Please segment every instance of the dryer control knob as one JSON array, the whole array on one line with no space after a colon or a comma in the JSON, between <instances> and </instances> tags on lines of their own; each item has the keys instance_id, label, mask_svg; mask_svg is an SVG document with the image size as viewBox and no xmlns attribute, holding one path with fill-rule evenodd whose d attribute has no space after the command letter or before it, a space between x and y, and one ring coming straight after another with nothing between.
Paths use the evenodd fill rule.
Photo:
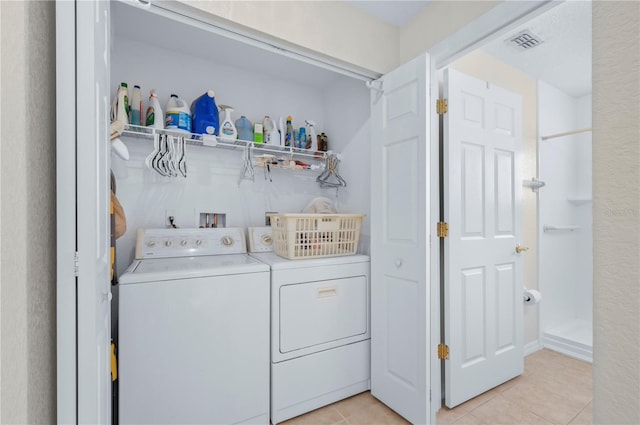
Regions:
<instances>
[{"instance_id":1,"label":"dryer control knob","mask_svg":"<svg viewBox=\"0 0 640 425\"><path fill-rule=\"evenodd\" d=\"M180 245L184 247L185 246L186 246L188 242L186 241L188 240L181 240Z\"/></svg>"},{"instance_id":2,"label":"dryer control knob","mask_svg":"<svg viewBox=\"0 0 640 425\"><path fill-rule=\"evenodd\" d=\"M164 242L164 246L166 247L170 247L172 246L172 242L171 240L167 240Z\"/></svg>"},{"instance_id":3,"label":"dryer control knob","mask_svg":"<svg viewBox=\"0 0 640 425\"><path fill-rule=\"evenodd\" d=\"M154 247L156 244L156 242L152 240L150 241L149 241L145 244L149 247Z\"/></svg>"},{"instance_id":4,"label":"dryer control knob","mask_svg":"<svg viewBox=\"0 0 640 425\"><path fill-rule=\"evenodd\" d=\"M232 246L234 242L233 238L229 236L224 236L221 240L222 244L226 246Z\"/></svg>"},{"instance_id":5,"label":"dryer control knob","mask_svg":"<svg viewBox=\"0 0 640 425\"><path fill-rule=\"evenodd\" d=\"M198 239L195 241L195 245L198 246L202 245L203 241L199 239Z\"/></svg>"}]
</instances>

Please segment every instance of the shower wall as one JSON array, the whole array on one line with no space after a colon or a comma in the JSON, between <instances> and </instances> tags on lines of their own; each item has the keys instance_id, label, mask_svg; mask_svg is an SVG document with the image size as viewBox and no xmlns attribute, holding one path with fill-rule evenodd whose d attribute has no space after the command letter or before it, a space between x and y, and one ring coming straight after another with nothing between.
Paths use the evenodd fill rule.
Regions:
<instances>
[{"instance_id":1,"label":"shower wall","mask_svg":"<svg viewBox=\"0 0 640 425\"><path fill-rule=\"evenodd\" d=\"M591 176L592 163L591 152L591 131L539 141L539 178L547 184L539 193L539 286L544 298L540 305L540 326L544 345L575 357L591 360L592 334L592 231ZM539 125L540 137L591 127L591 94L578 98L572 97L540 80L538 85ZM544 230L545 226L556 226L559 230Z\"/></svg>"}]
</instances>

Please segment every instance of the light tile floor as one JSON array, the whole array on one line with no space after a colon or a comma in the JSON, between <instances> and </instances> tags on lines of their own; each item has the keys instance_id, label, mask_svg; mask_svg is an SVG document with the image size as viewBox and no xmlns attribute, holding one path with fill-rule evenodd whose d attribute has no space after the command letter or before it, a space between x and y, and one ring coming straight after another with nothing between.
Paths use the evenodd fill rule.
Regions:
<instances>
[{"instance_id":1,"label":"light tile floor","mask_svg":"<svg viewBox=\"0 0 640 425\"><path fill-rule=\"evenodd\" d=\"M591 364L562 355L556 352L544 349L526 357L524 374L452 409L444 407L438 412L436 420L438 425L450 424L471 425L483 424L488 425L562 424L585 425L592 423L592 368ZM368 391L297 417L283 423L287 425L394 425L409 423L376 399Z\"/></svg>"}]
</instances>

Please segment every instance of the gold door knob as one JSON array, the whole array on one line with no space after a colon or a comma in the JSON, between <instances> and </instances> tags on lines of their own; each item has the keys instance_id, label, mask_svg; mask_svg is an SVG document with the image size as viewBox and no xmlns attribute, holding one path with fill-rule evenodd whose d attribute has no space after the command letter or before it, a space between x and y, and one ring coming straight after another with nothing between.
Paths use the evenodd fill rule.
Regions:
<instances>
[{"instance_id":1,"label":"gold door knob","mask_svg":"<svg viewBox=\"0 0 640 425\"><path fill-rule=\"evenodd\" d=\"M517 244L515 248L516 253L520 253L529 249L530 248L522 246L519 244Z\"/></svg>"}]
</instances>

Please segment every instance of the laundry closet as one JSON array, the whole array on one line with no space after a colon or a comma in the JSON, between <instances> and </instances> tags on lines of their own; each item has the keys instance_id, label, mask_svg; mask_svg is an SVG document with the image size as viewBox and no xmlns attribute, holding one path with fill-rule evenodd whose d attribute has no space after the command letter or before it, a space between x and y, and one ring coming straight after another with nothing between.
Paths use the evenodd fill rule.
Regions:
<instances>
[{"instance_id":1,"label":"laundry closet","mask_svg":"<svg viewBox=\"0 0 640 425\"><path fill-rule=\"evenodd\" d=\"M240 298L260 303L261 315L271 301L271 317L265 317L261 326L270 324L271 353L262 339L266 362L271 361L271 394L266 390L258 396L263 404L271 397L271 419L273 424L320 406L292 407L296 397L323 398L289 385L280 417L274 417L274 362L292 365L283 376L295 377L311 371L335 384L335 377L352 376L324 404L370 388L374 396L413 423L433 422L441 399L441 358L462 369L478 353L464 352L464 337L450 337L451 357L441 340L440 303L459 299L440 293L440 238L448 236L440 212L440 175L435 68L470 44L460 39L430 55L422 54L383 76L234 27L183 4L170 2L57 3L57 91L74 95L57 97L59 111L77 111L60 117L58 125L58 185L77 188L75 193L58 193L58 206L75 205L75 209L59 210L58 233L76 236L58 240L58 341L61 347L75 346L78 350L58 350L58 409L60 422L110 422L111 370L110 324L123 318L109 308L124 294L105 286L114 260L116 276L129 276L122 285L142 282L130 277L141 270L161 270L139 266L140 255L192 246L195 252L207 252L208 246L242 248L246 229L265 226L270 214L300 212L315 198L323 198L339 212L363 215L358 244L349 256L336 257L332 276L311 267L307 261L252 257L240 250L229 254L271 282L271 296L247 289ZM116 154L108 140L110 104L121 82L141 87L145 110L149 91L154 89L163 108L173 93L188 103L211 90L218 104L233 108L232 121L244 116L253 122L292 116L295 129L312 120L317 134L326 133L330 154L247 143L186 138L181 148L185 153L174 176L163 176L152 166L159 132L126 127L118 138L128 154ZM283 326L284 315L316 314L303 305L274 317L274 297L297 299L305 291L283 291L282 286L304 281L336 281L318 286L307 292L318 299L333 299L339 293L366 303L337 305L341 312L358 312L353 321L321 320L314 338L294 320ZM109 247L109 172L113 172L113 189L127 217L127 232L115 242L115 254ZM354 350L333 363L341 366L340 372L324 373L312 361L297 374L291 350L324 352L327 356ZM495 360L504 352L522 350L521 338L504 331L500 348L487 356ZM536 9L533 5L504 5L493 17L508 21ZM322 188L316 180L325 168L332 168L347 185ZM503 281L505 303L522 303L517 278ZM506 235L509 255L516 244L515 231ZM278 166L281 160L305 163L296 169ZM466 319L468 336L483 322ZM306 241L306 250L314 250L321 238ZM514 167L516 155L506 156L505 167ZM295 337L273 338L279 330ZM517 128L509 129L509 136L517 142ZM267 168L263 154L274 155ZM494 117L490 110L473 112ZM158 234L137 229L162 229ZM447 386L460 385L459 376ZM479 350L484 342L472 338ZM501 106L502 115L514 113ZM487 308L475 310L480 318ZM506 196L513 207L518 200ZM328 157L340 160L329 165Z\"/></svg>"},{"instance_id":2,"label":"laundry closet","mask_svg":"<svg viewBox=\"0 0 640 425\"><path fill-rule=\"evenodd\" d=\"M112 149L111 167L116 195L126 214L128 231L115 242L117 273L121 282L113 290L112 335L117 336L120 371L114 413L122 423L157 422L277 423L370 388L369 258L363 255L315 259L343 251L343 242L334 250L320 251L334 240L329 216L320 223L322 229L300 236L310 243L296 248L296 256L307 260L281 259L272 253L248 256L240 246L253 247L267 237L279 241L265 226L286 216L272 214L314 212L321 201L323 210L361 215L353 218L351 238L357 242L348 248L348 254L369 253L369 90L364 83L366 76L323 68L288 56L260 42L153 7L152 10L117 2L112 3L109 80L114 87L124 84L141 87L145 111L147 94L153 89L167 117L169 95L185 100L187 105L200 96L213 94L220 111L219 126L225 118L224 109L231 109L231 122L243 117L260 124L267 115L277 123L291 118L297 135L313 131L326 134L329 152L299 148L295 135L287 146L279 139L252 144L253 137L223 138L222 130L210 135L180 137L183 133L128 124L115 142L123 142L122 152ZM196 256L203 263L223 253L213 273L197 261L180 261L181 256ZM343 241L350 218L334 218L341 231L334 234ZM177 339L170 329L179 328L178 334L201 335L202 338ZM256 261L271 270L271 289ZM222 287L231 280L238 280L221 292L212 292L211 286ZM209 286L183 277L196 277L211 280ZM237 260L237 271L224 271L227 264ZM165 388L163 394L144 389L148 386ZM209 403L190 393L209 394ZM259 240L242 240L265 231ZM163 367L166 377L154 373L154 368ZM158 340L176 341L159 347ZM172 159L162 152L176 150ZM319 229L315 219L308 229ZM209 361L197 353L208 352ZM271 333L271 357L267 349ZM330 170L332 181L323 179ZM154 356L153 363L141 359Z\"/></svg>"}]
</instances>

